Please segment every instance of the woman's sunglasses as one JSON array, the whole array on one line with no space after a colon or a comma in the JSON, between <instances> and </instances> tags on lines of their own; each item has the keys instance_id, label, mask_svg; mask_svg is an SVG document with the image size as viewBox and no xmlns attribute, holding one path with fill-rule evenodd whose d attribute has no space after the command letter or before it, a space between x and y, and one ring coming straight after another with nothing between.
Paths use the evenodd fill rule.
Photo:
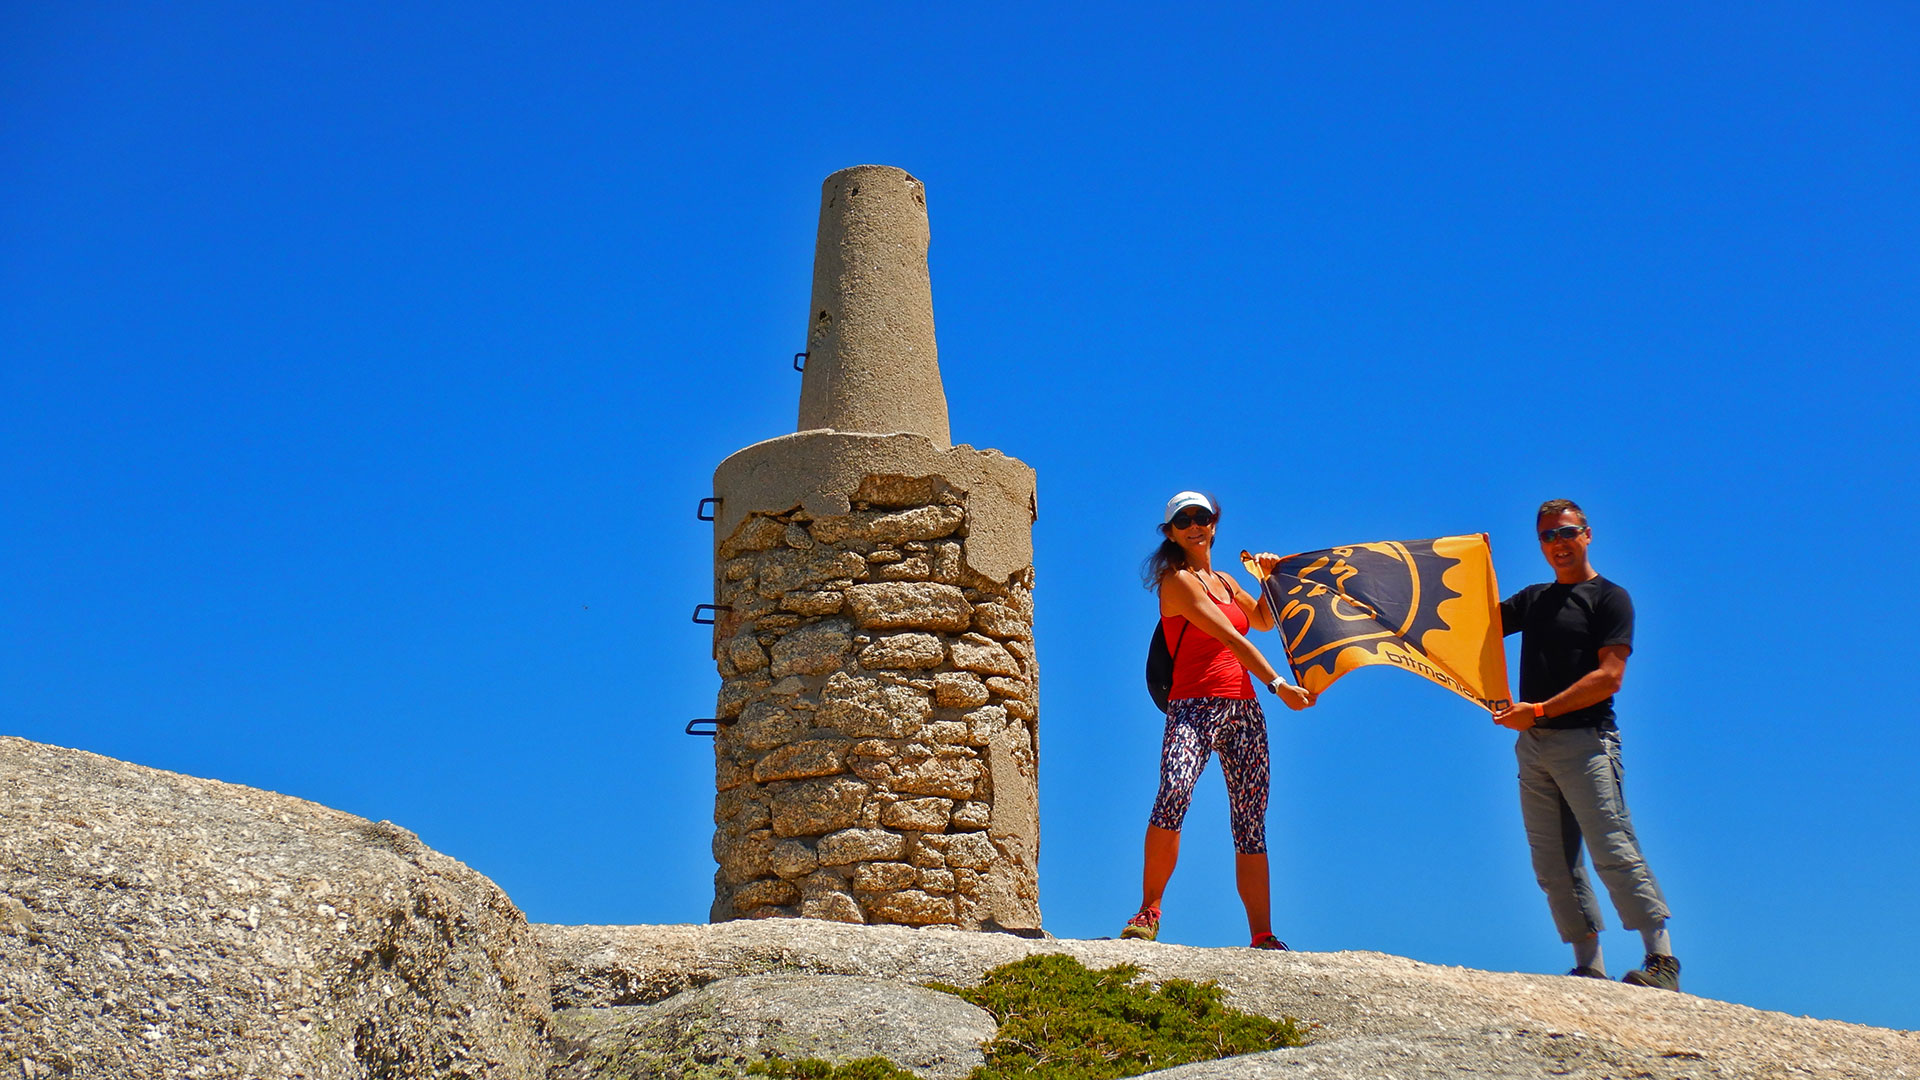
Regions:
<instances>
[{"instance_id":1,"label":"woman's sunglasses","mask_svg":"<svg viewBox=\"0 0 1920 1080\"><path fill-rule=\"evenodd\" d=\"M1555 528L1540 531L1538 535L1542 544L1562 540L1572 539L1586 530L1587 526L1575 525L1566 525Z\"/></svg>"},{"instance_id":2,"label":"woman's sunglasses","mask_svg":"<svg viewBox=\"0 0 1920 1080\"><path fill-rule=\"evenodd\" d=\"M1211 511L1204 508L1191 507L1184 508L1178 512L1170 519L1169 523L1175 530L1184 530L1192 525L1197 524L1204 527L1212 524L1217 516Z\"/></svg>"}]
</instances>

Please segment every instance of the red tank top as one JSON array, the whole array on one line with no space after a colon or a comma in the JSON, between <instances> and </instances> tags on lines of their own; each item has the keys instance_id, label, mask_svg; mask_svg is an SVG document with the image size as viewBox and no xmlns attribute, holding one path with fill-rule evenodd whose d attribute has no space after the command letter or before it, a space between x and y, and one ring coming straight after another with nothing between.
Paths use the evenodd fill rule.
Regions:
<instances>
[{"instance_id":1,"label":"red tank top","mask_svg":"<svg viewBox=\"0 0 1920 1080\"><path fill-rule=\"evenodd\" d=\"M1250 677L1238 659L1226 645L1182 616L1163 616L1163 631L1170 651L1175 652L1170 700L1206 697L1250 699L1255 697ZM1209 590L1208 597L1243 636L1250 626L1246 615L1231 598L1223 604Z\"/></svg>"}]
</instances>

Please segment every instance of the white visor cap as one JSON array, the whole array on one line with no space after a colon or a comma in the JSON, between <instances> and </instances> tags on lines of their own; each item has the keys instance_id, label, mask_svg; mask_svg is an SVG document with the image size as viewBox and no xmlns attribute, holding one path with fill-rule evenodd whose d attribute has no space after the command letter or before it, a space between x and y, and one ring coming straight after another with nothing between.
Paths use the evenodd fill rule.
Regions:
<instances>
[{"instance_id":1,"label":"white visor cap","mask_svg":"<svg viewBox=\"0 0 1920 1080\"><path fill-rule=\"evenodd\" d=\"M1207 495L1194 491L1182 491L1171 498L1166 505L1162 523L1170 523L1175 514L1185 507L1201 507L1218 516L1218 508Z\"/></svg>"}]
</instances>

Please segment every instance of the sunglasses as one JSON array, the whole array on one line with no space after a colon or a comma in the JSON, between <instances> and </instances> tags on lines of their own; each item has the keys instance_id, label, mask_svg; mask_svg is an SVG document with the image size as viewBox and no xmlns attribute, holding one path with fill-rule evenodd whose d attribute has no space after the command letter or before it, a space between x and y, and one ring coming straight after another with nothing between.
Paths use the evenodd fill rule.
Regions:
<instances>
[{"instance_id":1,"label":"sunglasses","mask_svg":"<svg viewBox=\"0 0 1920 1080\"><path fill-rule=\"evenodd\" d=\"M1169 523L1175 530L1184 530L1192 525L1197 524L1204 527L1212 524L1217 516L1207 508L1189 507L1179 511L1170 519Z\"/></svg>"},{"instance_id":2,"label":"sunglasses","mask_svg":"<svg viewBox=\"0 0 1920 1080\"><path fill-rule=\"evenodd\" d=\"M1587 526L1577 525L1568 525L1540 531L1538 535L1541 543L1549 543L1554 541L1571 539L1586 531Z\"/></svg>"}]
</instances>

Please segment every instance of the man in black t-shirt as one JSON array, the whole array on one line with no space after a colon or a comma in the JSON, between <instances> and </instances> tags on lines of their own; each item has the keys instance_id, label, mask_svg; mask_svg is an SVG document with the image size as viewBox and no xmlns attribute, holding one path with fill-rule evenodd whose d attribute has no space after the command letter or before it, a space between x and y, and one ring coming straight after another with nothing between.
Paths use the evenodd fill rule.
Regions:
<instances>
[{"instance_id":1,"label":"man in black t-shirt","mask_svg":"<svg viewBox=\"0 0 1920 1080\"><path fill-rule=\"evenodd\" d=\"M1632 646L1634 614L1628 591L1596 573L1587 556L1592 534L1583 511L1570 500L1551 500L1541 505L1535 520L1542 551L1556 575L1553 582L1528 586L1500 604L1504 634L1521 633L1520 699L1494 715L1493 722L1515 730L1522 812L1536 874L1563 939L1573 945L1576 963L1570 975L1606 978L1598 935L1605 923L1585 870L1582 847L1591 848L1594 870L1605 885L1626 929L1640 931L1648 953L1642 967L1626 974L1625 983L1679 990L1679 963L1672 954L1666 922L1670 912L1638 845L1623 795L1620 745L1613 705Z\"/></svg>"}]
</instances>

